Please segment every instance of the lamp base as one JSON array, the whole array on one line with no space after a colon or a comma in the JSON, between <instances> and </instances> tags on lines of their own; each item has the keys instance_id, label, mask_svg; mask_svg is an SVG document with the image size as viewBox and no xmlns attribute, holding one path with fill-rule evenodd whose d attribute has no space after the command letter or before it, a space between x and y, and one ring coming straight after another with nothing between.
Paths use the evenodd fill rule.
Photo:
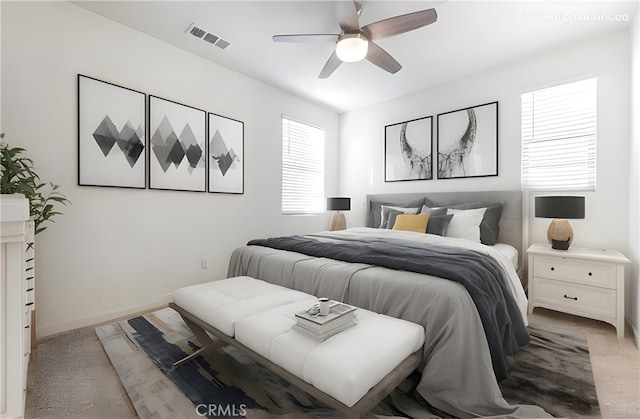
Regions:
<instances>
[{"instance_id":1,"label":"lamp base","mask_svg":"<svg viewBox=\"0 0 640 419\"><path fill-rule=\"evenodd\" d=\"M551 246L553 249L560 250L568 250L568 249L570 246L570 242L568 241L563 241L551 240Z\"/></svg>"},{"instance_id":2,"label":"lamp base","mask_svg":"<svg viewBox=\"0 0 640 419\"><path fill-rule=\"evenodd\" d=\"M574 234L570 224L567 219L553 219L550 224L547 233L547 238L553 249L562 250L567 250L572 243Z\"/></svg>"},{"instance_id":3,"label":"lamp base","mask_svg":"<svg viewBox=\"0 0 640 419\"><path fill-rule=\"evenodd\" d=\"M330 231L345 230L346 228L346 220L344 214L338 212L332 216L330 224Z\"/></svg>"}]
</instances>

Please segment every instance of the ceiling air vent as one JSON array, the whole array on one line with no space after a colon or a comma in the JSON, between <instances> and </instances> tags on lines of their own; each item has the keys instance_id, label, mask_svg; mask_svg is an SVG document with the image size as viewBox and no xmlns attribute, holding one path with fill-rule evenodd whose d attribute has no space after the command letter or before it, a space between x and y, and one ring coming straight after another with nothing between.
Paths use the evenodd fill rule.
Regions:
<instances>
[{"instance_id":1,"label":"ceiling air vent","mask_svg":"<svg viewBox=\"0 0 640 419\"><path fill-rule=\"evenodd\" d=\"M192 26L190 31L189 32L193 35L199 38L202 38L206 33L207 32L195 26Z\"/></svg>"},{"instance_id":2,"label":"ceiling air vent","mask_svg":"<svg viewBox=\"0 0 640 419\"><path fill-rule=\"evenodd\" d=\"M210 33L206 33L206 35L204 35L203 40L212 44L215 44L220 38Z\"/></svg>"},{"instance_id":3,"label":"ceiling air vent","mask_svg":"<svg viewBox=\"0 0 640 419\"><path fill-rule=\"evenodd\" d=\"M187 28L186 32L208 43L216 46L222 49L226 49L231 43L223 39L218 36L211 33L206 30L201 28L193 23Z\"/></svg>"}]
</instances>

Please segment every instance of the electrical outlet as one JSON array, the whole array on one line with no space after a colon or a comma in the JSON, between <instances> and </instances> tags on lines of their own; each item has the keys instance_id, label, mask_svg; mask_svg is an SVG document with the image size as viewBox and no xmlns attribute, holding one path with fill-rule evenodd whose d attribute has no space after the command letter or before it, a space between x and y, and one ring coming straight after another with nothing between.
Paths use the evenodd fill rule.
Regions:
<instances>
[{"instance_id":1,"label":"electrical outlet","mask_svg":"<svg viewBox=\"0 0 640 419\"><path fill-rule=\"evenodd\" d=\"M207 259L203 257L202 259L201 257L201 269L207 269L208 262Z\"/></svg>"}]
</instances>

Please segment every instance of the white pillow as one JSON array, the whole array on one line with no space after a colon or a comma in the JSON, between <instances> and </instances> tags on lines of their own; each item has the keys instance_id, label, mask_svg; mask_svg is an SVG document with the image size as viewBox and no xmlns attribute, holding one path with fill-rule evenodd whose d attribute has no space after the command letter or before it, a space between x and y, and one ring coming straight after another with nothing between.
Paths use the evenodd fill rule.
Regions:
<instances>
[{"instance_id":1,"label":"white pillow","mask_svg":"<svg viewBox=\"0 0 640 419\"><path fill-rule=\"evenodd\" d=\"M448 209L446 214L453 214L453 217L450 222L446 231L446 236L466 239L475 242L480 242L480 226L487 208L478 208L476 209L461 210L455 209Z\"/></svg>"}]
</instances>

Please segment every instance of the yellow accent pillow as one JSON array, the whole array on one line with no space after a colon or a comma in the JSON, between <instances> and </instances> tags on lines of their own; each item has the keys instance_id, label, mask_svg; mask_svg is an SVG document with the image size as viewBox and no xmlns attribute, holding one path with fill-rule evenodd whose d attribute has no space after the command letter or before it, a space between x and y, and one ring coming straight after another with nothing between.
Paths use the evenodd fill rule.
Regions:
<instances>
[{"instance_id":1,"label":"yellow accent pillow","mask_svg":"<svg viewBox=\"0 0 640 419\"><path fill-rule=\"evenodd\" d=\"M392 230L400 230L411 231L421 233L426 233L427 226L430 215L430 213L416 214L398 214Z\"/></svg>"}]
</instances>

